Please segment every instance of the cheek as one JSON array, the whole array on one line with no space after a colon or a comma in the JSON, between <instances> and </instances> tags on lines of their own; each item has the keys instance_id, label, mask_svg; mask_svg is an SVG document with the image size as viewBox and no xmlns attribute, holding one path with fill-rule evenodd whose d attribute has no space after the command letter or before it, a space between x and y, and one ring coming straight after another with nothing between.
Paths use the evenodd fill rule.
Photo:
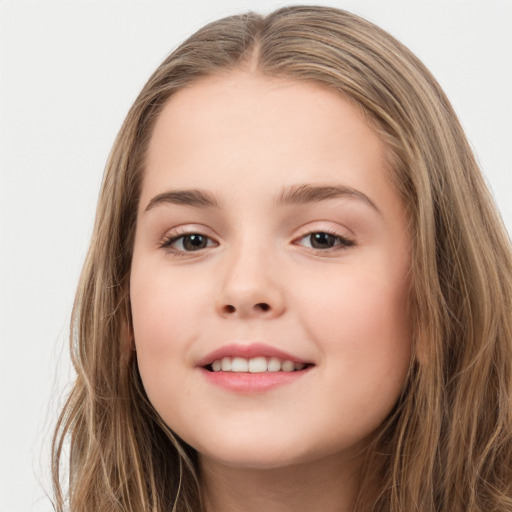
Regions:
<instances>
[{"instance_id":1,"label":"cheek","mask_svg":"<svg viewBox=\"0 0 512 512\"><path fill-rule=\"evenodd\" d=\"M156 271L152 271L147 264L143 269L132 267L130 294L134 337L138 367L144 387L149 399L159 413L166 417L169 413L170 406L187 394L187 389L179 385L183 378L183 353L191 337L193 322L190 316L190 304L194 303L189 299L186 286L177 295L174 282L160 272L155 280Z\"/></svg>"},{"instance_id":2,"label":"cheek","mask_svg":"<svg viewBox=\"0 0 512 512\"><path fill-rule=\"evenodd\" d=\"M194 334L194 327L197 323L197 313L200 307L201 290L195 288L190 280L186 282L180 282L179 277L159 269L152 272L150 268L140 271L136 266L132 269L130 293L134 333L137 350L150 351L156 355L160 352L166 352L177 349L179 345L187 342Z\"/></svg>"},{"instance_id":3,"label":"cheek","mask_svg":"<svg viewBox=\"0 0 512 512\"><path fill-rule=\"evenodd\" d=\"M352 269L349 275L340 274L337 278L326 281L323 293L316 293L313 297L306 292L307 286L301 291L310 298L301 316L304 326L312 338L316 340L325 358L325 362L348 377L353 383L366 381L369 387L377 389L382 385L383 378L393 389L401 387L409 365L411 346L411 333L408 307L409 291L408 282L403 273L393 273L393 269L388 268L386 272L370 272L366 269Z\"/></svg>"},{"instance_id":4,"label":"cheek","mask_svg":"<svg viewBox=\"0 0 512 512\"><path fill-rule=\"evenodd\" d=\"M189 343L193 340L195 311L194 307L195 303L191 288L182 286L161 270L151 269L151 265L147 264L141 268L134 265L132 269L130 293L134 338L140 375L149 398L155 405L173 397L168 396L176 386L167 386L170 376L175 376L178 383L183 369L183 356Z\"/></svg>"}]
</instances>

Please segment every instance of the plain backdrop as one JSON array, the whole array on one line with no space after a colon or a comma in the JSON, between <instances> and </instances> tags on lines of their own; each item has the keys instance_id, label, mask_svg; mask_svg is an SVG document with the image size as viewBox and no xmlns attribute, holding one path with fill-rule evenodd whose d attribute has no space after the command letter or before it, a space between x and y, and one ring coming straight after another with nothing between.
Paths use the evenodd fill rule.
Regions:
<instances>
[{"instance_id":1,"label":"plain backdrop","mask_svg":"<svg viewBox=\"0 0 512 512\"><path fill-rule=\"evenodd\" d=\"M151 72L178 43L208 21L250 9L264 13L289 3L269 0L198 0L158 2L10 1L0 1L0 371L0 512L49 511L53 509L44 492L49 490L49 438L56 416L72 378L67 346L68 324L76 284L91 232L98 189L107 155L125 114ZM362 15L382 26L411 48L434 73L452 101L478 157L508 228L512 233L512 0L444 0L440 1L346 0L297 2L342 7Z\"/></svg>"}]
</instances>

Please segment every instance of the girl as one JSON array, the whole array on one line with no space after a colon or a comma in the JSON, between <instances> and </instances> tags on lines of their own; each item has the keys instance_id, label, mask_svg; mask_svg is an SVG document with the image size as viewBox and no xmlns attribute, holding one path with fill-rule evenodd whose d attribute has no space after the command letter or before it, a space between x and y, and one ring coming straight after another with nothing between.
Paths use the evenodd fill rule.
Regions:
<instances>
[{"instance_id":1,"label":"girl","mask_svg":"<svg viewBox=\"0 0 512 512\"><path fill-rule=\"evenodd\" d=\"M69 502L70 511L402 511L507 511L512 509L512 259L509 241L452 108L432 76L406 48L376 26L344 11L318 7L286 7L265 17L251 13L214 22L197 32L162 63L143 89L129 113L112 150L101 191L94 234L77 295L73 317L72 355L78 377L58 424L54 442L55 508L64 509L60 469L66 438L70 441Z\"/></svg>"}]
</instances>

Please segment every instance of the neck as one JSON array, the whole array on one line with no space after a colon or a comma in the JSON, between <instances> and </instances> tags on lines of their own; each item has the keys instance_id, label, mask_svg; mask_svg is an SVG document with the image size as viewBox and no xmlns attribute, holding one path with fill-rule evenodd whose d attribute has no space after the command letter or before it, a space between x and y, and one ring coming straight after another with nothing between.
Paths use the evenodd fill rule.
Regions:
<instances>
[{"instance_id":1,"label":"neck","mask_svg":"<svg viewBox=\"0 0 512 512\"><path fill-rule=\"evenodd\" d=\"M291 465L283 468L265 469L244 468L227 466L213 460L201 457L201 475L203 482L203 493L207 512L283 512L309 512L314 509L324 512L353 512L359 483L359 476L353 465L341 464L338 458L328 458L311 463Z\"/></svg>"}]
</instances>

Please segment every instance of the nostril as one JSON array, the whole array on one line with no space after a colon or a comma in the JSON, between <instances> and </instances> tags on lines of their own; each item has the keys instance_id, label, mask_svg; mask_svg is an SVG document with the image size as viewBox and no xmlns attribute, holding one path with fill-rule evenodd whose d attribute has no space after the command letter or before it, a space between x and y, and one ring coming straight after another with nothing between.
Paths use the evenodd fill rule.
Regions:
<instances>
[{"instance_id":1,"label":"nostril","mask_svg":"<svg viewBox=\"0 0 512 512\"><path fill-rule=\"evenodd\" d=\"M264 312L271 310L271 306L267 303L257 303L253 305L253 308L261 311ZM227 304L223 306L223 310L225 313L232 314L237 312L237 308L235 306L228 304ZM239 312L242 312L245 308L243 307L239 309Z\"/></svg>"}]
</instances>

